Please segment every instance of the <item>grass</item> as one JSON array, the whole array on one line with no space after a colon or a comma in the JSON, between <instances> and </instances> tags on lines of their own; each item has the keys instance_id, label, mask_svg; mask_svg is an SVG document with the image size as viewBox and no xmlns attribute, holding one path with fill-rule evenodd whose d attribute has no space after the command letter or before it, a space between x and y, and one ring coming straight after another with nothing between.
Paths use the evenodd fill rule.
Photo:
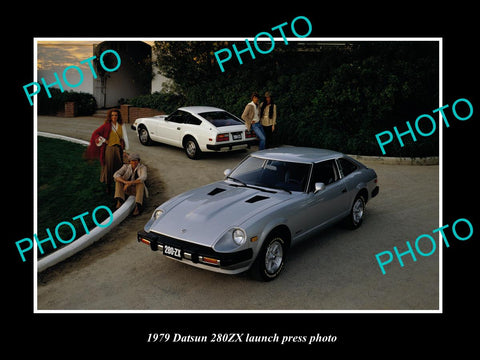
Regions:
<instances>
[{"instance_id":1,"label":"grass","mask_svg":"<svg viewBox=\"0 0 480 360\"><path fill-rule=\"evenodd\" d=\"M39 241L48 238L47 228L49 229L58 248L64 245L56 238L55 229L58 224L65 221L75 226L76 234L74 241L85 234L85 229L80 219L73 220L72 218L84 213L89 212L83 218L88 228L92 229L95 225L92 219L92 213L95 208L101 205L109 207L113 213L114 205L113 195L106 194L104 184L100 183L100 165L98 161L86 161L82 156L86 146L61 140L42 137L38 137L38 161L37 165L38 183L38 207L37 211L38 221L37 234ZM67 242L73 235L71 228L63 224L59 229L59 236ZM110 215L104 210L99 210L96 214L96 220L100 223ZM45 255L55 250L49 241L41 244ZM40 250L37 255L42 256Z\"/></svg>"}]
</instances>

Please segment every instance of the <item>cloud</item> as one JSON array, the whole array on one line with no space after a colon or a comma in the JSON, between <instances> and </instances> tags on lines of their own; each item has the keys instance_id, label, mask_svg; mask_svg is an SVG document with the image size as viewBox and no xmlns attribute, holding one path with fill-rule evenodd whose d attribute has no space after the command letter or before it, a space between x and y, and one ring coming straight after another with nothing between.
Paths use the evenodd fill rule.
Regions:
<instances>
[{"instance_id":1,"label":"cloud","mask_svg":"<svg viewBox=\"0 0 480 360\"><path fill-rule=\"evenodd\" d=\"M93 52L93 44L98 42L86 41L85 42L79 41L51 41L45 42L39 41L37 44L37 70L57 70L60 68L64 68L71 65L78 65L82 61L92 56Z\"/></svg>"}]
</instances>

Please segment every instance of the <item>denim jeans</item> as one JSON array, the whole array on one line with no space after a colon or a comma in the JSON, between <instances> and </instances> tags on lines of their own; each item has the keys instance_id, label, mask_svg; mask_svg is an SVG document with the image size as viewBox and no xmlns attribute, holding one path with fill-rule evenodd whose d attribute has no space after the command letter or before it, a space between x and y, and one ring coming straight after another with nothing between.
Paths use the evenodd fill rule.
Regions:
<instances>
[{"instance_id":1,"label":"denim jeans","mask_svg":"<svg viewBox=\"0 0 480 360\"><path fill-rule=\"evenodd\" d=\"M259 122L252 124L252 128L254 131L257 137L260 141L259 146L259 150L261 150L265 149L265 143L266 139L263 127Z\"/></svg>"}]
</instances>

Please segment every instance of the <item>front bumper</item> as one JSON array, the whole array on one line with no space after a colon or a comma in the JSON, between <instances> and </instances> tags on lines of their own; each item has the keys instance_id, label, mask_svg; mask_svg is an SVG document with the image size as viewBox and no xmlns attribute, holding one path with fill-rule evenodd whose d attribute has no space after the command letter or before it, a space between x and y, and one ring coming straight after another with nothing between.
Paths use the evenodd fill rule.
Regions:
<instances>
[{"instance_id":1,"label":"front bumper","mask_svg":"<svg viewBox=\"0 0 480 360\"><path fill-rule=\"evenodd\" d=\"M156 233L151 232L139 231L137 234L137 241L149 245L152 251L162 251L163 255L192 265L215 271L229 273L237 273L244 270L249 267L251 261L253 256L253 250L250 248L235 252L229 253L223 253L217 252L210 247L204 246L170 237ZM174 249L178 252L165 251L167 249ZM206 265L207 267L201 266Z\"/></svg>"}]
</instances>

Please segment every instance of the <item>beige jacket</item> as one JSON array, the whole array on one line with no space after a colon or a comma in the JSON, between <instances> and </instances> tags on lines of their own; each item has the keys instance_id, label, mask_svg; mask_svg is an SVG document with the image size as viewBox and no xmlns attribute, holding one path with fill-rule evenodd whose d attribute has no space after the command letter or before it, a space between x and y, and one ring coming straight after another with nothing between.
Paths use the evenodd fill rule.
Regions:
<instances>
[{"instance_id":1,"label":"beige jacket","mask_svg":"<svg viewBox=\"0 0 480 360\"><path fill-rule=\"evenodd\" d=\"M118 170L113 175L114 179L118 178L116 177L121 177L125 180L133 180L134 178L133 176L135 172L137 173L138 177L138 179L140 179L144 185L145 189L145 196L148 197L148 191L146 185L145 187L145 182L147 178L147 167L144 165L139 163L133 171L131 164L125 164Z\"/></svg>"},{"instance_id":2,"label":"beige jacket","mask_svg":"<svg viewBox=\"0 0 480 360\"><path fill-rule=\"evenodd\" d=\"M246 105L246 106L243 113L242 113L241 117L245 122L245 124L247 128L247 130L250 130L252 122L255 117L255 112L257 112L257 118L258 116L258 106L257 109L255 105L252 101ZM260 119L256 120L259 121L259 120Z\"/></svg>"},{"instance_id":3,"label":"beige jacket","mask_svg":"<svg viewBox=\"0 0 480 360\"><path fill-rule=\"evenodd\" d=\"M263 116L261 118L261 124L264 126L272 126L276 125L276 116L277 118L276 109L276 104L273 104L273 111L272 118L270 118L268 117L269 113L270 104L269 104L265 107ZM263 101L258 108L261 109L263 104Z\"/></svg>"}]
</instances>

